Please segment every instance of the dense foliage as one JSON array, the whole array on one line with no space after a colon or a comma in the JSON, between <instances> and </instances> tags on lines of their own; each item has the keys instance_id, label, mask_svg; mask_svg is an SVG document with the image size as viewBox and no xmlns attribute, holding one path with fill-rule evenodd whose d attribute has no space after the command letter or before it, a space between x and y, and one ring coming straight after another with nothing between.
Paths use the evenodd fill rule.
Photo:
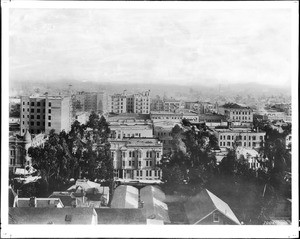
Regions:
<instances>
[{"instance_id":1,"label":"dense foliage","mask_svg":"<svg viewBox=\"0 0 300 239\"><path fill-rule=\"evenodd\" d=\"M108 141L109 133L110 133L108 125L104 117L99 118L99 116L93 112L90 116L87 124L82 125L77 121L74 122L69 133L63 131L58 134L52 130L49 134L49 138L43 147L33 147L29 148L28 152L34 166L38 171L45 182L47 187L47 191L62 190L68 185L70 179L86 178L90 180L112 182L113 176L113 166L110 157L110 145Z\"/></svg>"}]
</instances>

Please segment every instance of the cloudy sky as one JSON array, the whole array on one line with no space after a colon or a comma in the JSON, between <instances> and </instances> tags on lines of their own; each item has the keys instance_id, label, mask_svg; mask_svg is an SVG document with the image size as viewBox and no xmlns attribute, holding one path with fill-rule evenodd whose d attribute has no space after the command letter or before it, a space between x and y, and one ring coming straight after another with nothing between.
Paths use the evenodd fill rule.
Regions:
<instances>
[{"instance_id":1,"label":"cloudy sky","mask_svg":"<svg viewBox=\"0 0 300 239\"><path fill-rule=\"evenodd\" d=\"M119 10L99 9L10 9L9 28L9 65L10 80L70 80L114 82L161 82L175 84L207 84L249 82L256 82L279 85L289 84L291 79L290 69L291 59L291 18L289 9L272 9L216 10L212 9L176 10L167 9L161 10L148 10L126 9Z\"/></svg>"}]
</instances>

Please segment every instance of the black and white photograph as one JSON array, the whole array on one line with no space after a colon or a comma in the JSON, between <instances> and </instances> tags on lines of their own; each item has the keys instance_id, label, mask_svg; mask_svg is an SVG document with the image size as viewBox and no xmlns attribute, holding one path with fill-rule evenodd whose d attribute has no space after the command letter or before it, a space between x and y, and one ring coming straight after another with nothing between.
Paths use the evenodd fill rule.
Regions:
<instances>
[{"instance_id":1,"label":"black and white photograph","mask_svg":"<svg viewBox=\"0 0 300 239\"><path fill-rule=\"evenodd\" d=\"M240 237L295 238L299 236L298 195L298 85L299 3L295 1L257 2L142 2L34 1L2 1L2 64L1 185L1 238L48 237L207 238Z\"/></svg>"}]
</instances>

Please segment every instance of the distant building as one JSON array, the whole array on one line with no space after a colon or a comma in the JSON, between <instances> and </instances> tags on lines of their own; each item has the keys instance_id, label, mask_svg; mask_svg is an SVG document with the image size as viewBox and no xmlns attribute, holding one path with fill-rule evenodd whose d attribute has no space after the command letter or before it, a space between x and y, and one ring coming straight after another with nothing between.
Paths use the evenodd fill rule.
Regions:
<instances>
[{"instance_id":1,"label":"distant building","mask_svg":"<svg viewBox=\"0 0 300 239\"><path fill-rule=\"evenodd\" d=\"M150 117L153 122L157 122L168 121L178 123L180 123L184 118L187 119L192 122L199 122L199 116L195 113L186 111L176 112L158 111L154 111L150 113Z\"/></svg>"},{"instance_id":2,"label":"distant building","mask_svg":"<svg viewBox=\"0 0 300 239\"><path fill-rule=\"evenodd\" d=\"M158 96L155 97L157 98L152 98L151 100L150 111L163 111L164 109L164 103L162 99Z\"/></svg>"},{"instance_id":3,"label":"distant building","mask_svg":"<svg viewBox=\"0 0 300 239\"><path fill-rule=\"evenodd\" d=\"M257 149L261 147L261 145L265 140L266 132L259 131L259 132L251 130L243 130L223 129L215 129L216 133L217 131L219 146L221 148L231 148L235 146L239 146L253 148Z\"/></svg>"},{"instance_id":4,"label":"distant building","mask_svg":"<svg viewBox=\"0 0 300 239\"><path fill-rule=\"evenodd\" d=\"M232 103L228 103L224 105L219 107L219 113L225 115L229 121L235 123L239 123L242 125L247 125L251 126L253 122L253 111L250 107L244 106L238 104Z\"/></svg>"},{"instance_id":5,"label":"distant building","mask_svg":"<svg viewBox=\"0 0 300 239\"><path fill-rule=\"evenodd\" d=\"M200 193L195 196L191 197L184 205L186 214L189 222L189 224L198 225L240 225L239 221L231 209L228 204L223 201L215 195L206 189L203 189Z\"/></svg>"},{"instance_id":6,"label":"distant building","mask_svg":"<svg viewBox=\"0 0 300 239\"><path fill-rule=\"evenodd\" d=\"M220 126L227 127L228 125L227 117L223 115L214 113L207 113L205 114L200 114L199 117L199 122L201 122L205 123L205 125L211 128L214 128Z\"/></svg>"},{"instance_id":7,"label":"distant building","mask_svg":"<svg viewBox=\"0 0 300 239\"><path fill-rule=\"evenodd\" d=\"M10 117L9 120L9 134L12 135L19 133L20 133L20 118L18 118Z\"/></svg>"},{"instance_id":8,"label":"distant building","mask_svg":"<svg viewBox=\"0 0 300 239\"><path fill-rule=\"evenodd\" d=\"M114 170L115 178L124 180L128 181L147 180L147 181L152 180L160 181L162 174L161 169L156 165L160 163L163 151L163 144L155 138L124 138L122 139L116 139L110 140L111 148L111 154L113 161Z\"/></svg>"},{"instance_id":9,"label":"distant building","mask_svg":"<svg viewBox=\"0 0 300 239\"><path fill-rule=\"evenodd\" d=\"M121 94L116 94L109 96L109 112L121 114L119 113L126 113L127 111L127 97L125 93Z\"/></svg>"},{"instance_id":10,"label":"distant building","mask_svg":"<svg viewBox=\"0 0 300 239\"><path fill-rule=\"evenodd\" d=\"M173 99L164 99L164 111L171 112L175 112L176 110L183 109L184 107L184 103L182 101Z\"/></svg>"},{"instance_id":11,"label":"distant building","mask_svg":"<svg viewBox=\"0 0 300 239\"><path fill-rule=\"evenodd\" d=\"M108 108L108 96L106 92L105 91L99 92L88 92L80 91L82 92L78 92L72 96L72 99L73 107L78 108L78 107L80 108L75 110L91 113L90 112L100 113L104 113L104 114L108 113L109 109Z\"/></svg>"},{"instance_id":12,"label":"distant building","mask_svg":"<svg viewBox=\"0 0 300 239\"><path fill-rule=\"evenodd\" d=\"M135 94L127 95L127 112L130 113L145 114L149 114L150 112L150 103L151 105L150 91L147 91L143 92Z\"/></svg>"},{"instance_id":13,"label":"distant building","mask_svg":"<svg viewBox=\"0 0 300 239\"><path fill-rule=\"evenodd\" d=\"M52 128L58 133L64 130L67 132L70 130L72 117L71 116L71 104L70 97L58 96L50 96L46 93L45 95L29 96L21 96L21 134L25 134L26 128L32 134L38 134L42 132L49 133Z\"/></svg>"}]
</instances>

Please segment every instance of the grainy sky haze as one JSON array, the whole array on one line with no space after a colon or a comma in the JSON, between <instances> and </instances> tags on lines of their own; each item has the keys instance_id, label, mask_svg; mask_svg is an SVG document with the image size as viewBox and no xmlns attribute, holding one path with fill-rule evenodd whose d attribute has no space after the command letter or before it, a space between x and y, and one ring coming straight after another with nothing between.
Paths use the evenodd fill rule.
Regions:
<instances>
[{"instance_id":1,"label":"grainy sky haze","mask_svg":"<svg viewBox=\"0 0 300 239\"><path fill-rule=\"evenodd\" d=\"M71 80L108 82L149 83L192 84L244 83L251 82L282 86L291 84L291 13L289 9L229 9L225 10L205 9L162 10L128 9L113 10L107 9L10 9L9 28L9 72L11 81L50 80Z\"/></svg>"}]
</instances>

